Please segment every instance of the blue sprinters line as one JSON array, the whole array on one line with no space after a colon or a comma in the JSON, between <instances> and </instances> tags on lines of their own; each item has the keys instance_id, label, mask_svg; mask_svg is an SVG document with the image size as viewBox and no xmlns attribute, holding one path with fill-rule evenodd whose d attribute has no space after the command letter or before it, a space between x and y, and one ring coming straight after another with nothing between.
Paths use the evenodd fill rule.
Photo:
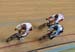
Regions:
<instances>
[{"instance_id":1,"label":"blue sprinters line","mask_svg":"<svg viewBox=\"0 0 75 52\"><path fill-rule=\"evenodd\" d=\"M75 48L75 45L70 44L60 47L50 50L43 51L46 52L59 52L67 49L74 48Z\"/></svg>"}]
</instances>

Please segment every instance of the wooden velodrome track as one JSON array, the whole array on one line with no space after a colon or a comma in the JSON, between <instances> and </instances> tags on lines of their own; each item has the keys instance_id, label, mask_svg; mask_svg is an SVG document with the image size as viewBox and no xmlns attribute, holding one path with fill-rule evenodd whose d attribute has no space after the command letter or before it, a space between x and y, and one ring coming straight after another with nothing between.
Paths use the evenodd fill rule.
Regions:
<instances>
[{"instance_id":1,"label":"wooden velodrome track","mask_svg":"<svg viewBox=\"0 0 75 52\"><path fill-rule=\"evenodd\" d=\"M0 0L0 52L25 52L39 48L41 48L49 46L58 44L68 42L75 41L75 32L74 34L75 30L75 23L74 25L75 19L75 0L61 0L63 1L57 0ZM35 40L46 33L47 28L46 28L42 30L37 30L37 27L44 22L45 22L45 18L53 14L56 13L63 13L65 17L65 19L63 23L60 23L64 25L64 34L63 32L62 36L60 36L52 40L49 40L45 41L45 40L41 42L37 41L35 41ZM15 26L20 23L21 23L23 22L30 22L32 23L34 27L33 29L35 29L27 36L29 37L26 37L24 42L23 43L19 43L19 42L15 40L9 43L6 43L4 40L8 37L14 33L15 33L14 30ZM38 52L42 52L43 50L42 51L38 51Z\"/></svg>"}]
</instances>

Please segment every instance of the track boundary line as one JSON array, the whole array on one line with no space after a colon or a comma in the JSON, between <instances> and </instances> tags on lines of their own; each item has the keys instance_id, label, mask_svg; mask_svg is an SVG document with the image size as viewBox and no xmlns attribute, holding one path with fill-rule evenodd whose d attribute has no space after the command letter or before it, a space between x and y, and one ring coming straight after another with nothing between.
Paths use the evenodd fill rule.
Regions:
<instances>
[{"instance_id":1,"label":"track boundary line","mask_svg":"<svg viewBox=\"0 0 75 52\"><path fill-rule=\"evenodd\" d=\"M0 48L1 49L7 48L15 46L20 45L27 43L36 42L38 40L33 40L31 41L30 41L19 43L8 45L1 47ZM75 35L75 33L71 33L73 34L69 34L58 36L59 37L67 36L74 35Z\"/></svg>"}]
</instances>

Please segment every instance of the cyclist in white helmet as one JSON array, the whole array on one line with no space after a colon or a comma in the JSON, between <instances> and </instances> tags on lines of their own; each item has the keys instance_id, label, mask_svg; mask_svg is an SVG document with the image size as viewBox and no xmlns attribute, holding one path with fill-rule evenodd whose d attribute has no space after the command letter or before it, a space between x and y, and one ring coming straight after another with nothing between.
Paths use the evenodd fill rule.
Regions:
<instances>
[{"instance_id":1,"label":"cyclist in white helmet","mask_svg":"<svg viewBox=\"0 0 75 52\"><path fill-rule=\"evenodd\" d=\"M30 32L31 30L32 32L32 24L30 23L24 23L17 25L15 29L17 31L19 32L17 33L22 33L22 35L20 35L19 40L24 39L24 37L26 37Z\"/></svg>"},{"instance_id":2,"label":"cyclist in white helmet","mask_svg":"<svg viewBox=\"0 0 75 52\"><path fill-rule=\"evenodd\" d=\"M44 23L39 26L38 29L42 29L46 26L50 27L51 23L51 22L58 23L62 22L64 19L64 15L59 13L60 14L54 14L51 16L45 19L48 21Z\"/></svg>"}]
</instances>

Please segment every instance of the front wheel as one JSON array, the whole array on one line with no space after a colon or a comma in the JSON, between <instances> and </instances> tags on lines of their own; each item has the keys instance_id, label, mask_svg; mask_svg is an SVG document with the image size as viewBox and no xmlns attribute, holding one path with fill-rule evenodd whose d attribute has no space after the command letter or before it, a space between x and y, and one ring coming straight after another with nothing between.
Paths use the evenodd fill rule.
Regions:
<instances>
[{"instance_id":1,"label":"front wheel","mask_svg":"<svg viewBox=\"0 0 75 52\"><path fill-rule=\"evenodd\" d=\"M16 38L17 38L18 35L19 37L19 33L14 33L14 34L7 38L6 41L7 42L11 41Z\"/></svg>"}]
</instances>

